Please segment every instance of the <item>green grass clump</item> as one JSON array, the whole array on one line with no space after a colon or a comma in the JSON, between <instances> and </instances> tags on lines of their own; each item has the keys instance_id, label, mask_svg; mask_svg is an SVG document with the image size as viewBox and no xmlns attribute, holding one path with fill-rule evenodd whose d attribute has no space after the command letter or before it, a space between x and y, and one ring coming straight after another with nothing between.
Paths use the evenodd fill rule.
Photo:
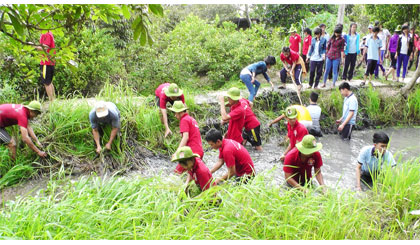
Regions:
<instances>
[{"instance_id":1,"label":"green grass clump","mask_svg":"<svg viewBox=\"0 0 420 245\"><path fill-rule=\"evenodd\" d=\"M228 185L218 186L209 190L194 198L187 198L182 187L182 180L158 177L148 179L142 178L113 178L106 180L98 178L84 178L72 183L60 178L50 182L49 187L37 197L18 198L17 201L4 203L0 213L0 238L5 239L414 239L418 238L417 218L408 212L420 208L420 167L417 159L401 164L394 168L384 168L382 173L374 183L372 191L357 194L349 190L329 190L325 195L315 189L304 195L299 190L288 190L280 186L267 186L267 179L262 175L258 175L250 184L238 186ZM211 205L217 191L217 197L223 200L219 206Z\"/></svg>"}]
</instances>

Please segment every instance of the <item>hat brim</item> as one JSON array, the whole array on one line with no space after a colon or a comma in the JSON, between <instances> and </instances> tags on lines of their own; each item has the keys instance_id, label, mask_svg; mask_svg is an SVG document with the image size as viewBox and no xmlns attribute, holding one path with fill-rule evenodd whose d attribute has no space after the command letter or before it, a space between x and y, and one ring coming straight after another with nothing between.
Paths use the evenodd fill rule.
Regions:
<instances>
[{"instance_id":1,"label":"hat brim","mask_svg":"<svg viewBox=\"0 0 420 245\"><path fill-rule=\"evenodd\" d=\"M302 143L303 142L300 142L296 144L296 148L297 148L299 152L305 155L309 155L314 153L317 152L322 149L322 143L317 143L315 148L305 148Z\"/></svg>"},{"instance_id":2,"label":"hat brim","mask_svg":"<svg viewBox=\"0 0 420 245\"><path fill-rule=\"evenodd\" d=\"M171 162L177 162L193 158L197 157L199 158L201 157L197 154L193 153L193 155L189 157L179 158L175 158L171 159Z\"/></svg>"},{"instance_id":3,"label":"hat brim","mask_svg":"<svg viewBox=\"0 0 420 245\"><path fill-rule=\"evenodd\" d=\"M227 93L226 92L225 97L227 97L231 99L237 101L235 100L239 100L243 97L239 96L241 95L237 96L230 95Z\"/></svg>"},{"instance_id":4,"label":"hat brim","mask_svg":"<svg viewBox=\"0 0 420 245\"><path fill-rule=\"evenodd\" d=\"M102 111L98 111L100 112L96 111L96 115L98 118L102 118L107 116L109 114L109 110L106 110Z\"/></svg>"},{"instance_id":5,"label":"hat brim","mask_svg":"<svg viewBox=\"0 0 420 245\"><path fill-rule=\"evenodd\" d=\"M187 110L189 108L186 107L178 109L172 107L167 109L177 113L178 112L182 112Z\"/></svg>"},{"instance_id":6,"label":"hat brim","mask_svg":"<svg viewBox=\"0 0 420 245\"><path fill-rule=\"evenodd\" d=\"M166 96L171 97L178 97L182 95L183 94L183 90L179 89L178 93L170 93L168 90L169 87L165 87L167 88L164 88L164 92Z\"/></svg>"},{"instance_id":7,"label":"hat brim","mask_svg":"<svg viewBox=\"0 0 420 245\"><path fill-rule=\"evenodd\" d=\"M27 105L24 105L24 107L30 110L37 111L41 113L42 111L39 109L34 108Z\"/></svg>"}]
</instances>

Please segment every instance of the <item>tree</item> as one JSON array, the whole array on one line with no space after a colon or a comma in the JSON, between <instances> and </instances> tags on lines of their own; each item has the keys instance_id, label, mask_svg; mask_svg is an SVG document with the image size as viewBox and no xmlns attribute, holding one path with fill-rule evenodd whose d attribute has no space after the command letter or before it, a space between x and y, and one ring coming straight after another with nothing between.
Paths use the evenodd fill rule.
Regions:
<instances>
[{"instance_id":1,"label":"tree","mask_svg":"<svg viewBox=\"0 0 420 245\"><path fill-rule=\"evenodd\" d=\"M420 6L417 4L397 4L399 5L391 4L377 4L373 5L365 5L366 7L367 13L371 21L374 21L378 20L382 22L385 28L394 30L393 29L397 27L397 25L401 25L406 22L410 22L411 24L418 25L420 17Z\"/></svg>"},{"instance_id":2,"label":"tree","mask_svg":"<svg viewBox=\"0 0 420 245\"><path fill-rule=\"evenodd\" d=\"M410 92L414 87L416 83L420 76L420 67L419 65L415 72L413 76L407 84L401 89L401 93L404 97L408 97L408 95Z\"/></svg>"},{"instance_id":3,"label":"tree","mask_svg":"<svg viewBox=\"0 0 420 245\"><path fill-rule=\"evenodd\" d=\"M149 26L151 22L149 17L149 13L153 13L154 15L163 16L163 8L157 4L127 5L85 4L85 5L71 4L41 5L27 4L0 5L0 31L9 38L24 45L39 46L39 32L52 30L56 36L65 40L63 45L57 48L57 56L69 60L74 49L72 45L74 40L75 34L79 33L87 21L95 21L99 19L106 23L110 23L114 20L118 20L122 18L133 19L132 26L134 40L139 40L143 46L147 43L152 44L153 40L149 32Z\"/></svg>"}]
</instances>

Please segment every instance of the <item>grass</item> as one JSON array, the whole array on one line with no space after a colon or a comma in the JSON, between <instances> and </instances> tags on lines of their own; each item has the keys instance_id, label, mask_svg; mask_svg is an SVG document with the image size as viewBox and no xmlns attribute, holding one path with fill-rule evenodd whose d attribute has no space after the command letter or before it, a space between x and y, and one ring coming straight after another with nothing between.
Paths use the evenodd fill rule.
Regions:
<instances>
[{"instance_id":1,"label":"grass","mask_svg":"<svg viewBox=\"0 0 420 245\"><path fill-rule=\"evenodd\" d=\"M139 177L131 178L112 178L108 180L97 178L84 178L73 183L61 178L50 181L48 188L37 197L19 198L15 201L4 202L0 214L0 238L5 239L398 239L418 239L418 217L409 214L410 210L420 209L420 172L419 159L400 164L395 168L386 168L374 183L372 190L365 193L358 193L348 190L329 190L325 195L315 189L304 195L298 190L288 190L283 187L266 185L270 180L259 174L249 185L236 186L228 185L218 186L194 198L187 198L182 190L183 181L179 178L156 177L147 179ZM215 193L223 200L220 206L211 205Z\"/></svg>"}]
</instances>

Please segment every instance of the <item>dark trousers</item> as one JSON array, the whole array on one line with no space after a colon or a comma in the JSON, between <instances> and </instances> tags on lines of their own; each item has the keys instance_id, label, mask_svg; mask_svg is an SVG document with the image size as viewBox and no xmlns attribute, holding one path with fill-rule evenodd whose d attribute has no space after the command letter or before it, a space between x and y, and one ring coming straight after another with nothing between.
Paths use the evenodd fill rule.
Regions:
<instances>
[{"instance_id":1,"label":"dark trousers","mask_svg":"<svg viewBox=\"0 0 420 245\"><path fill-rule=\"evenodd\" d=\"M351 80L354 74L354 70L357 58L357 53L352 54L348 53L350 54L347 54L345 59L344 70L342 75L342 79L345 80Z\"/></svg>"},{"instance_id":2,"label":"dark trousers","mask_svg":"<svg viewBox=\"0 0 420 245\"><path fill-rule=\"evenodd\" d=\"M307 56L308 55L302 55L303 61L304 59L305 66L307 73L309 71L310 63L308 62L309 63L306 62Z\"/></svg>"},{"instance_id":3,"label":"dark trousers","mask_svg":"<svg viewBox=\"0 0 420 245\"><path fill-rule=\"evenodd\" d=\"M301 85L301 80L302 68L300 64L298 64L295 66L294 73L294 78L296 85ZM283 68L280 72L280 76L281 80L282 83L286 83L287 76L287 72L286 69Z\"/></svg>"},{"instance_id":4,"label":"dark trousers","mask_svg":"<svg viewBox=\"0 0 420 245\"><path fill-rule=\"evenodd\" d=\"M324 61L311 61L310 68L310 78L309 83L310 87L312 87L314 80L314 76L315 78L315 84L314 86L315 88L318 87L319 81L321 77L323 71L323 67ZM316 73L316 77L315 77L315 73Z\"/></svg>"}]
</instances>

